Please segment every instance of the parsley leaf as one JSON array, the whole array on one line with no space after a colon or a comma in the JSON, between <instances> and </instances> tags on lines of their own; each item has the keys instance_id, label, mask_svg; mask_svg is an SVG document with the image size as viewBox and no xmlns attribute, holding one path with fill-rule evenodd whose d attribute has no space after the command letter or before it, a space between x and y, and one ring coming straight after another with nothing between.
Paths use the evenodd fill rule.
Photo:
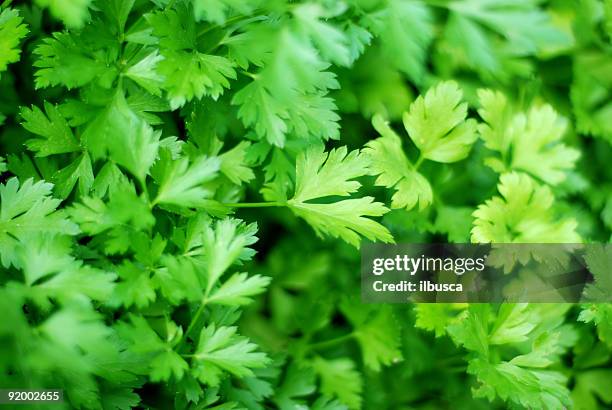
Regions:
<instances>
[{"instance_id":1,"label":"parsley leaf","mask_svg":"<svg viewBox=\"0 0 612 410\"><path fill-rule=\"evenodd\" d=\"M556 220L551 213L554 200L553 194L547 186L538 185L535 181L525 174L513 172L501 175L498 190L502 197L497 196L488 200L473 213L475 219L471 234L472 242L525 243L578 243L582 240L576 231L576 222L572 219Z\"/></svg>"},{"instance_id":2,"label":"parsley leaf","mask_svg":"<svg viewBox=\"0 0 612 410\"><path fill-rule=\"evenodd\" d=\"M78 229L76 225L65 218L62 211L55 211L61 202L51 197L52 184L41 181L34 183L32 179L26 180L21 186L16 178L11 178L4 184L0 184L0 243L2 264L6 267L15 259L15 251L18 241L26 239L34 233L41 233L74 235L78 233Z\"/></svg>"},{"instance_id":3,"label":"parsley leaf","mask_svg":"<svg viewBox=\"0 0 612 410\"><path fill-rule=\"evenodd\" d=\"M384 2L386 6L365 16L364 22L371 31L380 37L383 50L389 58L398 68L406 73L416 84L421 84L424 79L425 69L425 60L428 48L433 39L433 33L432 14L427 5L414 1L389 0Z\"/></svg>"},{"instance_id":4,"label":"parsley leaf","mask_svg":"<svg viewBox=\"0 0 612 410\"><path fill-rule=\"evenodd\" d=\"M423 158L445 163L458 161L467 157L471 146L477 139L476 128L476 122L472 119L466 120L467 110L467 103L461 103L463 95L456 82L450 81L440 83L429 90L424 97L420 96L410 107L409 111L403 115L403 123L411 139L419 149Z\"/></svg>"},{"instance_id":5,"label":"parsley leaf","mask_svg":"<svg viewBox=\"0 0 612 410\"><path fill-rule=\"evenodd\" d=\"M7 68L8 64L18 61L22 50L17 47L22 39L28 33L28 29L26 25L22 23L23 19L19 14L17 10L6 8L0 12L0 72L5 71Z\"/></svg>"},{"instance_id":6,"label":"parsley leaf","mask_svg":"<svg viewBox=\"0 0 612 410\"><path fill-rule=\"evenodd\" d=\"M479 130L486 147L501 154L501 161L497 158L492 157L485 160L496 172L503 172L511 170L519 170L527 172L549 184L557 184L566 178L565 171L572 169L580 155L578 151L568 147L560 141L566 129L566 123L550 106L546 105L540 107L534 106L526 113L514 113L505 96L501 93L488 90L480 90L479 95L481 106L479 113L486 123L479 126Z\"/></svg>"},{"instance_id":7,"label":"parsley leaf","mask_svg":"<svg viewBox=\"0 0 612 410\"><path fill-rule=\"evenodd\" d=\"M332 196L348 196L359 188L362 184L352 179L367 174L367 160L360 152L354 151L348 153L346 147L335 149L327 153L320 147L314 146L298 156L296 164L296 186L294 196L287 203L291 210L310 224L318 234L339 237L358 248L360 234L371 240L380 240L384 242L389 242L393 240L388 230L378 223L366 217L371 216L380 216L386 213L388 209L370 197L343 200L331 203L311 203L305 201Z\"/></svg>"},{"instance_id":8,"label":"parsley leaf","mask_svg":"<svg viewBox=\"0 0 612 410\"><path fill-rule=\"evenodd\" d=\"M236 327L227 327L223 326L217 327L213 324L202 329L199 339L198 346L193 356L195 366L193 370L194 374L200 381L214 386L219 384L223 369L238 377L253 376L253 368L259 368L264 366L270 361L264 353L254 351L258 347L247 339L236 334Z\"/></svg>"},{"instance_id":9,"label":"parsley leaf","mask_svg":"<svg viewBox=\"0 0 612 410\"><path fill-rule=\"evenodd\" d=\"M313 361L313 366L321 381L321 392L325 395L337 398L351 409L358 409L361 405L361 399L360 394L363 387L363 382L361 374L355 370L355 364L349 359L343 358L328 360L318 357Z\"/></svg>"},{"instance_id":10,"label":"parsley leaf","mask_svg":"<svg viewBox=\"0 0 612 410\"><path fill-rule=\"evenodd\" d=\"M204 182L212 180L216 176L219 169L220 163L219 159L215 157L208 158L204 157L200 157L190 164L187 156L173 161L171 157L165 156L159 166L161 175L158 192L153 204L171 204L179 206L192 207L202 206L204 200L210 197L212 193L202 185Z\"/></svg>"},{"instance_id":11,"label":"parsley leaf","mask_svg":"<svg viewBox=\"0 0 612 410\"><path fill-rule=\"evenodd\" d=\"M250 303L252 301L251 297L258 294L262 293L270 282L270 278L257 275L250 277L245 273L237 273L232 276L222 284L220 288L212 292L211 296L206 299L207 303L214 303L228 305L242 305Z\"/></svg>"},{"instance_id":12,"label":"parsley leaf","mask_svg":"<svg viewBox=\"0 0 612 410\"><path fill-rule=\"evenodd\" d=\"M81 28L89 17L88 7L90 6L91 0L36 0L37 4L42 7L48 7L53 16L60 19L67 27L76 28Z\"/></svg>"},{"instance_id":13,"label":"parsley leaf","mask_svg":"<svg viewBox=\"0 0 612 410\"><path fill-rule=\"evenodd\" d=\"M433 199L433 192L430 184L424 176L415 170L403 151L401 139L380 116L376 115L373 119L374 128L383 136L367 143L363 154L369 157L372 173L378 176L375 182L377 185L395 189L392 199L391 208L402 208L411 209L418 204L421 210L430 205Z\"/></svg>"},{"instance_id":14,"label":"parsley leaf","mask_svg":"<svg viewBox=\"0 0 612 410\"><path fill-rule=\"evenodd\" d=\"M61 114L57 107L45 101L44 108L45 106L46 116L38 107L34 106L30 109L23 107L20 113L24 121L22 124L24 128L42 138L31 139L26 142L29 149L36 152L38 156L42 157L57 154L79 151L80 149L79 143L73 134L66 120Z\"/></svg>"}]
</instances>

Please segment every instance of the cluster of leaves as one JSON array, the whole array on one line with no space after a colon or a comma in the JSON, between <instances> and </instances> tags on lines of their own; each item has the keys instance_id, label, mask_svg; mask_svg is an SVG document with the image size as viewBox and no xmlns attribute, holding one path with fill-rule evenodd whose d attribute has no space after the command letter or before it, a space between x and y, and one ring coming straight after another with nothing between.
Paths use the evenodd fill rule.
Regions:
<instances>
[{"instance_id":1,"label":"cluster of leaves","mask_svg":"<svg viewBox=\"0 0 612 410\"><path fill-rule=\"evenodd\" d=\"M486 408L494 407L595 409L612 404L612 305L459 305L371 306L357 301L360 241L546 243L609 242L612 238L612 131L609 120L612 109L612 1L351 0L347 2L263 0L38 0L30 4L0 5L0 306L7 318L0 325L0 386L20 388L63 388L69 408L285 409ZM585 260L602 279L607 275L605 253L595 251Z\"/></svg>"}]
</instances>

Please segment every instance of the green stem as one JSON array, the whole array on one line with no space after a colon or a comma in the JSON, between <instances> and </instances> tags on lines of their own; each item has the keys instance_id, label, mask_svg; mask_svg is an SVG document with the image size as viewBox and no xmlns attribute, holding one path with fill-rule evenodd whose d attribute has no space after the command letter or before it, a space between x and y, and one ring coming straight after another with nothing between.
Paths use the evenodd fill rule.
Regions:
<instances>
[{"instance_id":1,"label":"green stem","mask_svg":"<svg viewBox=\"0 0 612 410\"><path fill-rule=\"evenodd\" d=\"M341 336L328 340L320 342L310 344L309 347L311 349L323 349L335 346L336 345L344 342L354 337L354 333L352 331L351 333Z\"/></svg>"},{"instance_id":2,"label":"green stem","mask_svg":"<svg viewBox=\"0 0 612 410\"><path fill-rule=\"evenodd\" d=\"M425 158L424 159L423 155L419 155L419 156L414 166L415 171L418 170Z\"/></svg>"},{"instance_id":3,"label":"green stem","mask_svg":"<svg viewBox=\"0 0 612 410\"><path fill-rule=\"evenodd\" d=\"M145 197L146 201L149 205L149 209L153 208L155 204L151 202L147 186L146 187L146 182L145 180L140 178L136 178L141 188L141 190Z\"/></svg>"},{"instance_id":4,"label":"green stem","mask_svg":"<svg viewBox=\"0 0 612 410\"><path fill-rule=\"evenodd\" d=\"M228 207L235 208L249 208L272 207L282 207L286 206L286 202L258 202L254 203L224 203L223 205Z\"/></svg>"},{"instance_id":5,"label":"green stem","mask_svg":"<svg viewBox=\"0 0 612 410\"><path fill-rule=\"evenodd\" d=\"M206 299L204 298L201 303L189 324L186 331L184 336L183 341L186 341L193 331L196 324L199 320L203 312L206 305Z\"/></svg>"}]
</instances>

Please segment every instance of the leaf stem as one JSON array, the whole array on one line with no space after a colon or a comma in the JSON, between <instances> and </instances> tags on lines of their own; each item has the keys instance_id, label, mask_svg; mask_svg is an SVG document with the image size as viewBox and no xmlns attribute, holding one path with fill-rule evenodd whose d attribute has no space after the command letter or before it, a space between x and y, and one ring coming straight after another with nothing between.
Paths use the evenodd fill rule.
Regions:
<instances>
[{"instance_id":1,"label":"leaf stem","mask_svg":"<svg viewBox=\"0 0 612 410\"><path fill-rule=\"evenodd\" d=\"M414 169L415 171L418 170L425 158L424 157L422 154L420 154L414 166Z\"/></svg>"},{"instance_id":2,"label":"leaf stem","mask_svg":"<svg viewBox=\"0 0 612 410\"><path fill-rule=\"evenodd\" d=\"M336 345L344 342L354 337L354 332L352 332L335 338L320 342L310 344L309 347L311 349L323 349L335 346Z\"/></svg>"},{"instance_id":3,"label":"leaf stem","mask_svg":"<svg viewBox=\"0 0 612 410\"><path fill-rule=\"evenodd\" d=\"M257 202L253 203L224 203L223 205L228 207L237 208L248 208L271 207L282 207L286 206L286 202Z\"/></svg>"},{"instance_id":4,"label":"leaf stem","mask_svg":"<svg viewBox=\"0 0 612 410\"><path fill-rule=\"evenodd\" d=\"M203 312L206 305L206 299L203 299L201 303L189 324L185 333L183 341L186 341L193 331L196 324L199 320Z\"/></svg>"}]
</instances>

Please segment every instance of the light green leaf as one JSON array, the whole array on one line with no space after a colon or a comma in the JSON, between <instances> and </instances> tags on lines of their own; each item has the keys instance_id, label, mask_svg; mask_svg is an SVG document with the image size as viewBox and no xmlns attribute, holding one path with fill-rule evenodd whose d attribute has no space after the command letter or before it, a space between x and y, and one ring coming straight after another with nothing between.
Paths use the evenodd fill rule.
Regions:
<instances>
[{"instance_id":1,"label":"light green leaf","mask_svg":"<svg viewBox=\"0 0 612 410\"><path fill-rule=\"evenodd\" d=\"M433 199L432 189L427 179L415 170L403 151L400 138L379 115L375 115L373 119L374 128L383 136L367 143L363 153L369 158L370 168L373 174L378 176L375 182L377 185L396 189L392 199L391 208L405 208L409 210L418 204L421 210L430 205Z\"/></svg>"},{"instance_id":2,"label":"light green leaf","mask_svg":"<svg viewBox=\"0 0 612 410\"><path fill-rule=\"evenodd\" d=\"M471 234L472 242L489 243L580 243L581 239L576 230L577 224L574 219L568 218L557 220L551 212L554 200L553 194L547 186L538 185L535 181L525 174L512 172L501 176L498 188L501 195L488 200L473 213L475 220Z\"/></svg>"},{"instance_id":3,"label":"light green leaf","mask_svg":"<svg viewBox=\"0 0 612 410\"><path fill-rule=\"evenodd\" d=\"M200 336L198 346L193 356L195 366L191 372L202 382L215 386L219 384L222 369L240 378L254 375L252 369L264 367L270 361L264 353L255 351L257 347L247 339L236 334L237 328L221 326L217 328L214 323L202 329Z\"/></svg>"},{"instance_id":4,"label":"light green leaf","mask_svg":"<svg viewBox=\"0 0 612 410\"><path fill-rule=\"evenodd\" d=\"M163 164L163 168L162 175L157 196L153 202L155 204L171 204L184 207L195 207L202 206L204 200L212 195L212 191L204 186L204 183L213 179L217 174L220 164L219 158L215 157L208 158L204 157L200 157L190 164L189 159L185 157L175 160L168 158L162 158Z\"/></svg>"},{"instance_id":5,"label":"light green leaf","mask_svg":"<svg viewBox=\"0 0 612 410\"><path fill-rule=\"evenodd\" d=\"M344 33L329 23L319 20L324 17L325 11L319 4L313 3L305 3L294 8L293 13L302 29L310 38L320 51L324 58L337 64L347 66L350 62L350 54Z\"/></svg>"},{"instance_id":6,"label":"light green leaf","mask_svg":"<svg viewBox=\"0 0 612 410\"><path fill-rule=\"evenodd\" d=\"M244 305L252 302L252 296L263 293L271 280L271 278L258 275L248 277L248 273L236 273L223 283L220 288L212 292L211 296L206 299L206 303L213 303L231 306L240 305Z\"/></svg>"},{"instance_id":7,"label":"light green leaf","mask_svg":"<svg viewBox=\"0 0 612 410\"><path fill-rule=\"evenodd\" d=\"M274 99L270 93L260 81L255 80L236 93L232 99L232 104L240 105L238 115L245 125L254 127L256 134L265 139L270 143L279 147L283 147L285 143L285 137L288 127L285 121L288 115L285 107Z\"/></svg>"},{"instance_id":8,"label":"light green leaf","mask_svg":"<svg viewBox=\"0 0 612 410\"><path fill-rule=\"evenodd\" d=\"M204 20L221 25L225 23L226 19L235 12L245 15L249 14L260 5L260 0L194 0L193 2L194 14L196 21Z\"/></svg>"},{"instance_id":9,"label":"light green leaf","mask_svg":"<svg viewBox=\"0 0 612 410\"><path fill-rule=\"evenodd\" d=\"M246 163L246 152L251 144L247 141L243 141L231 149L218 156L221 162L220 167L221 172L234 183L239 185L243 182L247 183L255 177L255 176L252 170Z\"/></svg>"},{"instance_id":10,"label":"light green leaf","mask_svg":"<svg viewBox=\"0 0 612 410\"><path fill-rule=\"evenodd\" d=\"M52 15L62 21L68 28L81 28L89 17L89 13L88 8L92 0L36 0L37 4L42 7L48 7Z\"/></svg>"},{"instance_id":11,"label":"light green leaf","mask_svg":"<svg viewBox=\"0 0 612 410\"><path fill-rule=\"evenodd\" d=\"M164 86L168 93L171 109L181 108L185 103L194 99L200 99L204 96L209 96L216 100L223 92L225 88L229 88L229 79L236 79L236 73L231 62L226 58L221 56L204 54L197 52L175 51L167 50L162 52L163 61L158 64L158 72L165 77Z\"/></svg>"},{"instance_id":12,"label":"light green leaf","mask_svg":"<svg viewBox=\"0 0 612 410\"><path fill-rule=\"evenodd\" d=\"M409 112L405 113L403 117L403 123L411 139L419 149L424 158L443 163L455 162L466 158L472 145L477 139L475 120L471 119L466 120L467 112L467 103L462 102L463 93L455 81L446 81L440 83L428 91L424 97L420 96L411 104Z\"/></svg>"},{"instance_id":13,"label":"light green leaf","mask_svg":"<svg viewBox=\"0 0 612 410\"><path fill-rule=\"evenodd\" d=\"M158 54L157 50L155 50L132 65L125 71L125 76L129 78L144 88L152 94L157 95L161 94L160 88L163 83L164 77L156 71L158 65L164 58Z\"/></svg>"},{"instance_id":14,"label":"light green leaf","mask_svg":"<svg viewBox=\"0 0 612 410\"><path fill-rule=\"evenodd\" d=\"M245 224L237 219L228 218L217 221L214 225L210 225L205 228L202 239L202 245L206 260L205 265L207 269L208 277L206 296L208 296L213 287L224 272L233 264L249 258L255 253L249 246L253 244L257 241L255 234L257 230L257 224Z\"/></svg>"},{"instance_id":15,"label":"light green leaf","mask_svg":"<svg viewBox=\"0 0 612 410\"><path fill-rule=\"evenodd\" d=\"M18 61L21 53L21 49L18 46L22 38L28 33L28 29L26 25L22 23L23 19L19 14L17 10L6 8L0 12L0 72L5 71L8 65L9 64Z\"/></svg>"},{"instance_id":16,"label":"light green leaf","mask_svg":"<svg viewBox=\"0 0 612 410\"><path fill-rule=\"evenodd\" d=\"M486 163L496 171L515 170L525 171L549 184L554 185L565 180L567 171L572 169L580 154L578 150L569 147L561 142L567 126L566 121L555 112L551 106L547 105L531 107L527 113L514 113L505 96L501 93L488 90L479 90L478 94L482 108L478 112L486 122L479 125L479 131L488 148L501 154L502 161L496 158L488 158Z\"/></svg>"},{"instance_id":17,"label":"light green leaf","mask_svg":"<svg viewBox=\"0 0 612 410\"><path fill-rule=\"evenodd\" d=\"M353 179L366 174L368 161L358 150L348 153L346 147L335 149L328 153L323 151L322 147L314 146L299 154L296 165L296 187L294 197L286 203L295 214L305 219L315 230L320 235L329 235L333 237L340 238L357 247L360 241L359 234L371 240L380 240L384 242L393 242L392 236L386 228L366 216L381 216L389 210L382 204L374 201L373 197L366 197L344 200L332 203L309 203L304 201L336 195L341 196L347 196L356 191L362 185Z\"/></svg>"},{"instance_id":18,"label":"light green leaf","mask_svg":"<svg viewBox=\"0 0 612 410\"><path fill-rule=\"evenodd\" d=\"M5 267L14 262L15 250L19 240L24 240L34 234L40 234L44 233L53 234L76 235L79 231L78 227L73 223L67 220L62 212L56 210L61 200L51 198L52 184L41 181L34 183L32 179L26 180L21 186L16 178L11 178L4 184L0 184L0 255L2 263Z\"/></svg>"},{"instance_id":19,"label":"light green leaf","mask_svg":"<svg viewBox=\"0 0 612 410\"><path fill-rule=\"evenodd\" d=\"M389 0L385 2L385 7L365 17L365 23L373 33L380 37L383 49L388 59L399 69L406 73L412 80L418 84L422 83L425 73L425 65L428 48L434 37L431 11L427 5L420 2L408 0Z\"/></svg>"}]
</instances>

